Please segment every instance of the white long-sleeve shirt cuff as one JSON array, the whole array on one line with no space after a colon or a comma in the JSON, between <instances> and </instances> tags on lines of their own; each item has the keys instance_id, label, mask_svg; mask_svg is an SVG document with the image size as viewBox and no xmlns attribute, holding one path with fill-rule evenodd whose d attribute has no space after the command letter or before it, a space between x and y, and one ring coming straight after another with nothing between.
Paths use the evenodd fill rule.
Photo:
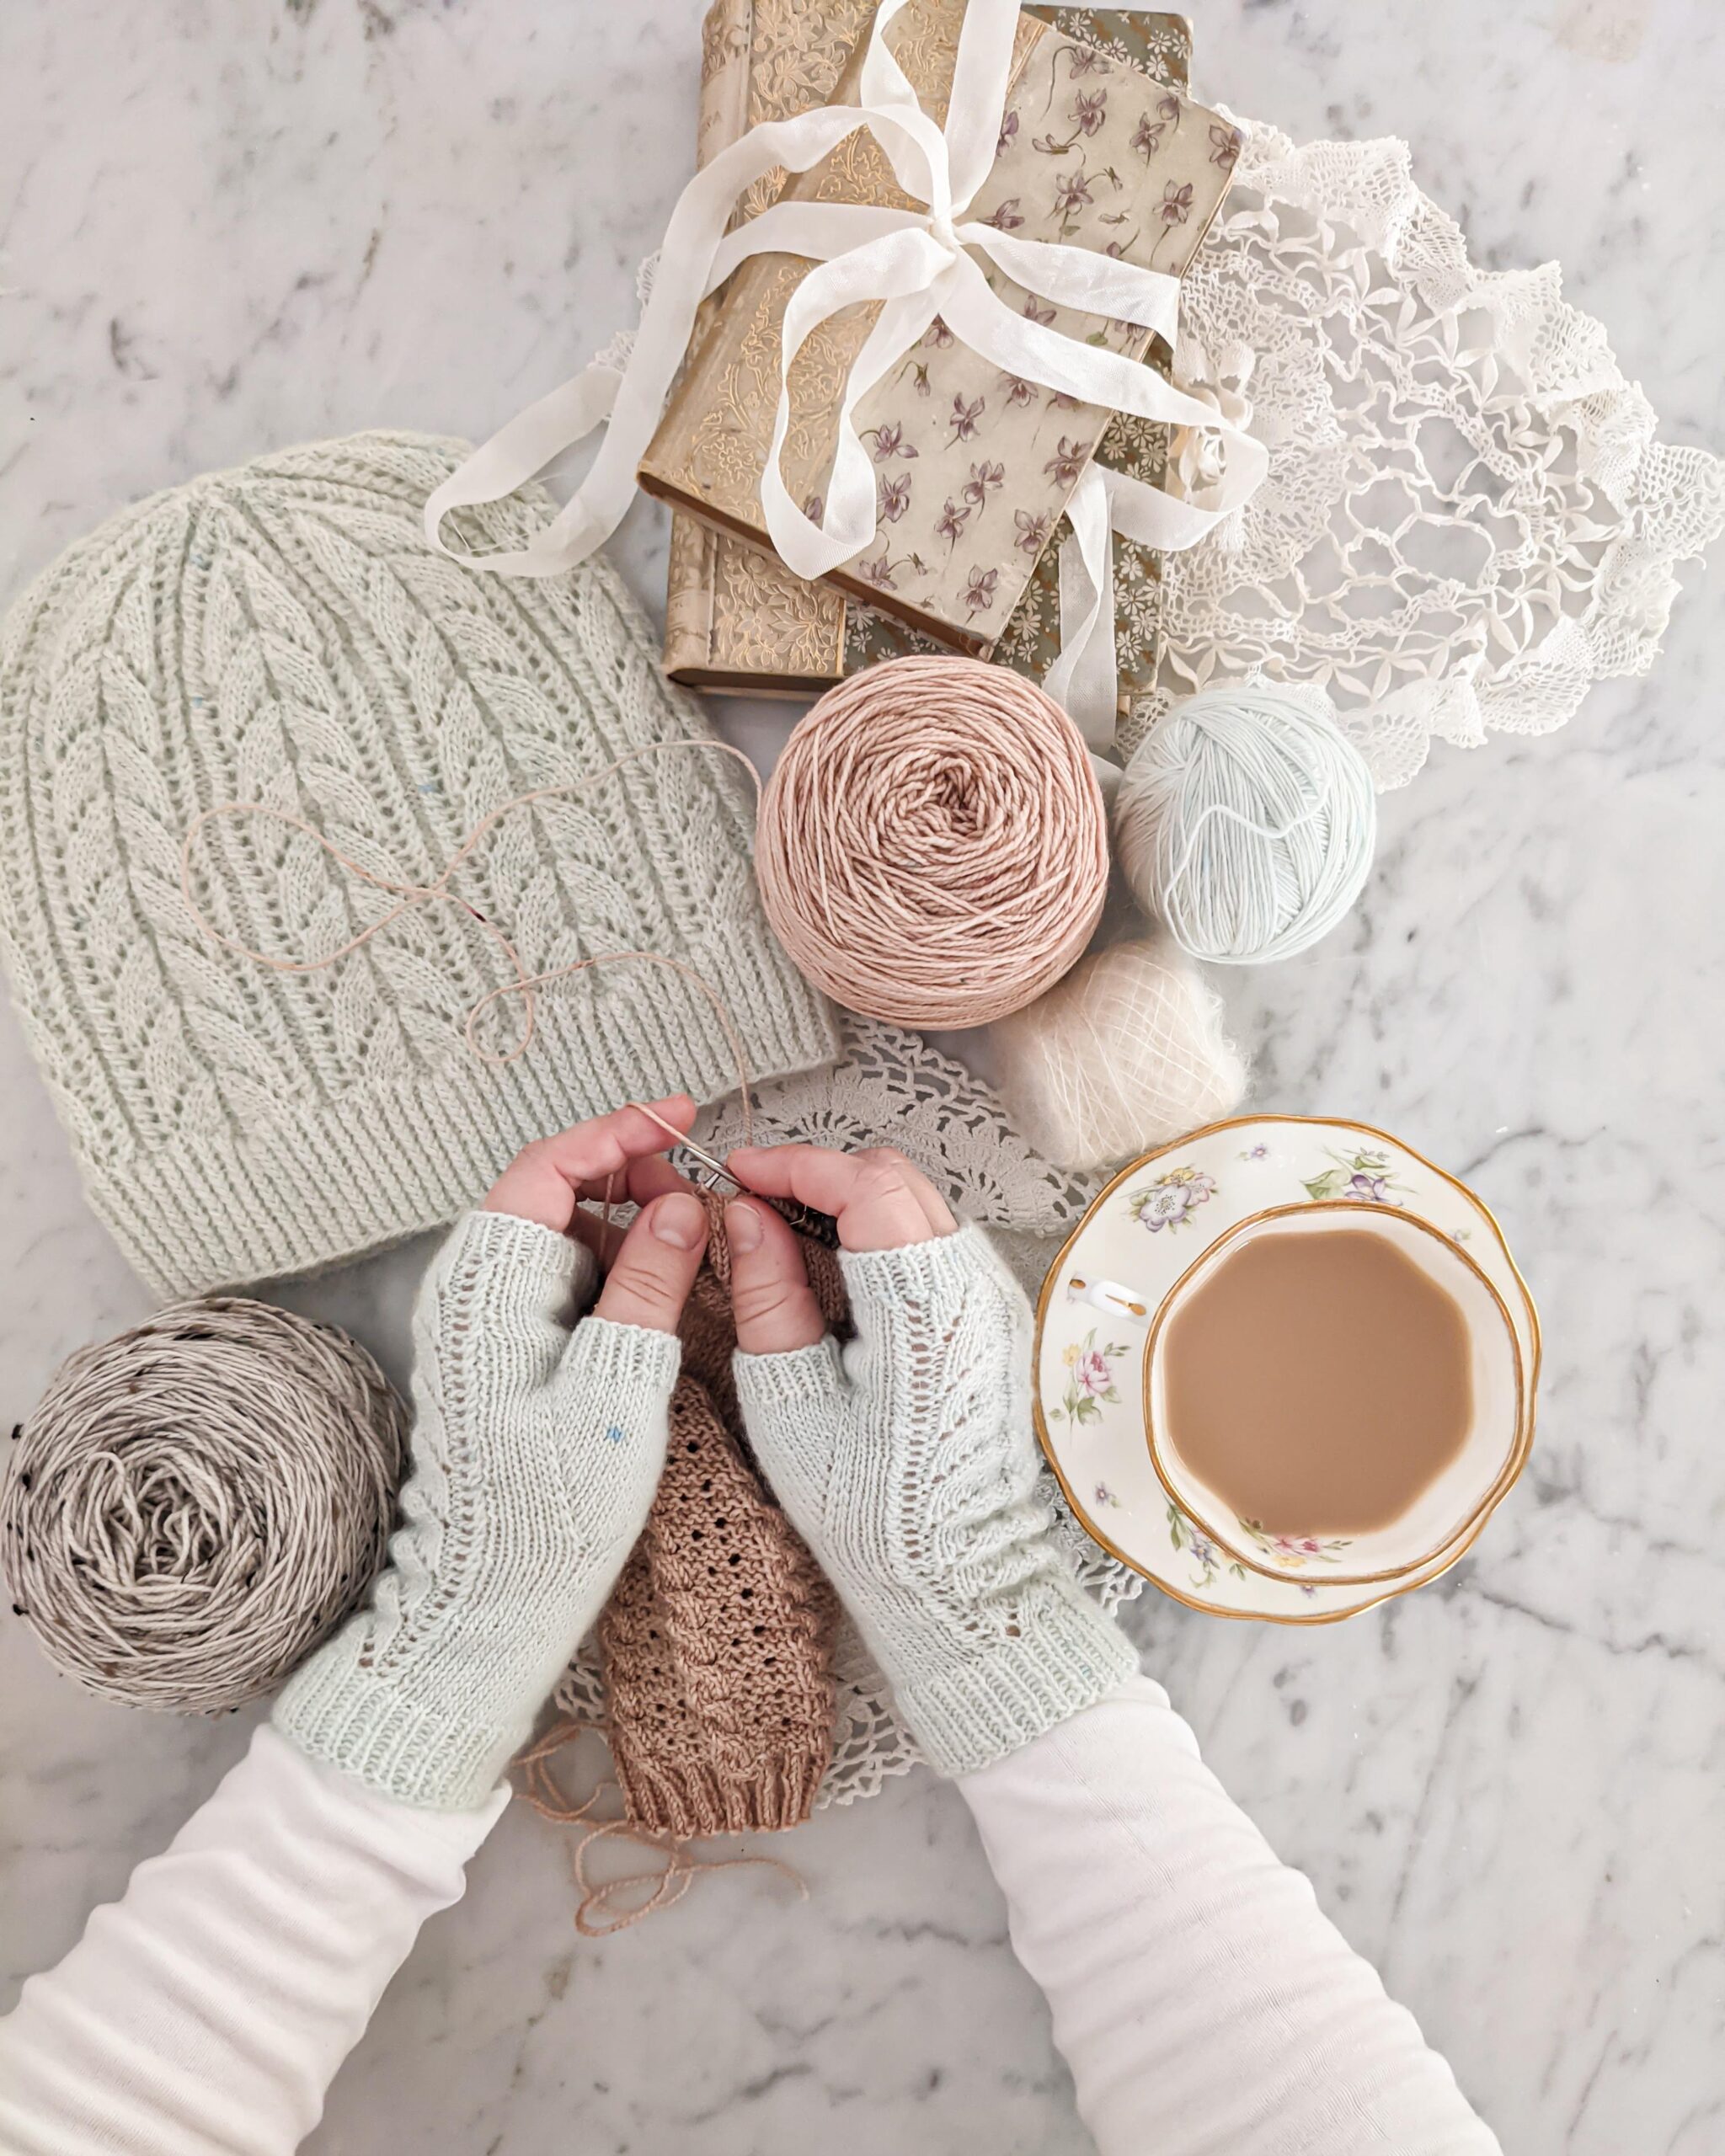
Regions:
<instances>
[{"instance_id":1,"label":"white long-sleeve shirt cuff","mask_svg":"<svg viewBox=\"0 0 1725 2156\"><path fill-rule=\"evenodd\" d=\"M0 2025L0 2148L15 2156L288 2156L318 2121L328 2087L427 1918L460 1897L465 1865L508 1801L505 1788L472 1811L441 1812L405 1806L306 1756L268 1724L165 1853L139 1865L122 1900L95 1911L80 1942L56 1968L26 1982L15 2009Z\"/></svg>"},{"instance_id":2,"label":"white long-sleeve shirt cuff","mask_svg":"<svg viewBox=\"0 0 1725 2156\"><path fill-rule=\"evenodd\" d=\"M1446 2062L1427 2047L1411 2014L1389 1999L1376 1973L1322 1913L1306 1876L1284 1865L1200 1759L1195 1738L1157 1685L1141 1677L1028 1744L959 1781L1007 1902L1014 1951L1049 2000L1055 2041L1074 2075L1079 2110L1104 2156L1501 2156L1498 2142L1463 2099Z\"/></svg>"}]
</instances>

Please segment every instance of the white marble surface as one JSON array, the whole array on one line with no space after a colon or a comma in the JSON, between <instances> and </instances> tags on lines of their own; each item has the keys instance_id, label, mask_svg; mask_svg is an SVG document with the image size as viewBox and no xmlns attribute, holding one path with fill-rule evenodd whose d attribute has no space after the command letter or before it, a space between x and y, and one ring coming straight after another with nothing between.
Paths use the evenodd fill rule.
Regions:
<instances>
[{"instance_id":1,"label":"white marble surface","mask_svg":"<svg viewBox=\"0 0 1725 2156\"><path fill-rule=\"evenodd\" d=\"M1716 1116L1725 1006L1720 662L1705 600L1691 592L1653 679L1601 693L1556 738L1445 756L1386 808L1381 863L1358 919L1306 960L1229 983L1232 1014L1261 1053L1260 1102L1380 1120L1472 1180L1503 1216L1543 1306L1549 1361L1535 1462L1473 1557L1432 1592L1342 1627L1305 1634L1207 1621L1151 1594L1134 1613L1139 1636L1225 1779L1423 2024L1517 2156L1706 2156L1725 2143L1723 1452L1725 1166ZM697 0L8 0L0 13L0 595L126 499L274 445L377 423L482 433L567 371L630 312L633 275L684 174L695 109ZM474 1864L467 1901L430 1926L331 2094L323 2156L804 2148L1073 2150L1086 2146L1040 2000L1010 1957L1001 1906L957 1799L920 1776L793 1838L807 1907L749 1872L708 1882L678 1910L605 1945L575 1937L563 1849L531 1816L510 1815ZM1721 444L1718 124L1725 35L1706 0L1234 1L1200 11L1198 87L1296 134L1397 132L1490 264L1562 258L1572 296L1604 319L1676 439ZM165 1840L244 1744L246 1727L136 1717L77 1694L0 1617L0 2001ZM23 1413L62 1353L143 1312L146 1299L84 1206L53 1116L8 1015L0 1029L0 1420ZM350 1325L398 1364L414 1252L294 1297ZM657 512L637 510L622 552L637 590L656 606L664 534Z\"/></svg>"}]
</instances>

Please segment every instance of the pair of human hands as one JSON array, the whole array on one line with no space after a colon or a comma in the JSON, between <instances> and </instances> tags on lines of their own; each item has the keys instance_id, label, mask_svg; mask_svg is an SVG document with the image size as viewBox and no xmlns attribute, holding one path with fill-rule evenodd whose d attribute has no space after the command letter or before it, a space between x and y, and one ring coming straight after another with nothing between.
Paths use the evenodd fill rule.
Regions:
<instances>
[{"instance_id":1,"label":"pair of human hands","mask_svg":"<svg viewBox=\"0 0 1725 2156\"><path fill-rule=\"evenodd\" d=\"M408 1803L459 1809L482 1802L601 1606L646 1520L666 1455L679 1318L698 1273L709 1230L706 1207L664 1157L669 1134L688 1130L695 1104L682 1095L590 1121L526 1148L433 1260L415 1310L414 1471L402 1493L403 1524L370 1604L298 1672L276 1705L275 1721L302 1749ZM738 1401L756 1464L857 1624L930 1763L954 1774L979 1767L1110 1688L1135 1666L1129 1645L1081 1591L1056 1546L1029 1424L1030 1314L1022 1290L977 1230L959 1226L934 1189L896 1153L782 1146L734 1151L729 1164L746 1194L727 1206ZM791 1228L761 1198L788 1197L836 1218L855 1337L842 1351L827 1332ZM596 1206L628 1198L639 1211L612 1253ZM572 1322L598 1258L610 1262L592 1315Z\"/></svg>"},{"instance_id":2,"label":"pair of human hands","mask_svg":"<svg viewBox=\"0 0 1725 2156\"><path fill-rule=\"evenodd\" d=\"M670 1141L665 1125L686 1134L697 1115L692 1099L678 1095L595 1118L531 1145L517 1156L489 1193L483 1209L521 1218L585 1243L607 1267L595 1314L611 1321L674 1332L702 1262L708 1235L708 1209L664 1156ZM763 1197L794 1199L836 1218L841 1248L858 1253L901 1248L953 1233L958 1223L936 1189L899 1154L884 1148L849 1154L803 1145L734 1150L729 1163L740 1185ZM793 1353L819 1342L825 1330L793 1230L771 1206L744 1196L726 1205L724 1221L731 1259L731 1294L740 1348L749 1355ZM613 1252L606 1251L602 1219L585 1208L626 1199L641 1209Z\"/></svg>"}]
</instances>

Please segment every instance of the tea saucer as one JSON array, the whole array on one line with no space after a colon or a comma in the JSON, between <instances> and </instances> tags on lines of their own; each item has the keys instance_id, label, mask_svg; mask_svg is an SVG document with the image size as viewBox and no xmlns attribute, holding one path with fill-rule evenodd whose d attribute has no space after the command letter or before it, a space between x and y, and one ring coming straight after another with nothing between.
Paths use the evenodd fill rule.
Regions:
<instances>
[{"instance_id":1,"label":"tea saucer","mask_svg":"<svg viewBox=\"0 0 1725 2156\"><path fill-rule=\"evenodd\" d=\"M1399 1209L1455 1241L1503 1299L1519 1349L1523 1396L1515 1449L1498 1497L1515 1481L1531 1447L1540 1353L1538 1315L1496 1220L1470 1190L1400 1141L1362 1123L1263 1115L1212 1125L1128 1165L1099 1194L1050 1268L1038 1302L1033 1400L1038 1436L1076 1518L1099 1545L1179 1601L1214 1614L1290 1623L1334 1622L1437 1577L1463 1555L1483 1527L1490 1507L1455 1542L1407 1576L1371 1588L1323 1582L1324 1550L1312 1550L1311 1580L1284 1579L1248 1569L1220 1549L1172 1502L1154 1470L1146 1433L1144 1343L1163 1299L1211 1243L1265 1211L1295 1203L1343 1201Z\"/></svg>"}]
</instances>

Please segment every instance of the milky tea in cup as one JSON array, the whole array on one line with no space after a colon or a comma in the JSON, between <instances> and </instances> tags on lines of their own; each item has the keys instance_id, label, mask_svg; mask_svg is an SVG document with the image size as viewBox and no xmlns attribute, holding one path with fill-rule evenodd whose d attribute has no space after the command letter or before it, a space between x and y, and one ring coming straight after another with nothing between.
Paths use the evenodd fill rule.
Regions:
<instances>
[{"instance_id":1,"label":"milky tea in cup","mask_svg":"<svg viewBox=\"0 0 1725 2156\"><path fill-rule=\"evenodd\" d=\"M1513 1458L1521 1411L1519 1354L1506 1310L1477 1267L1446 1237L1416 1217L1343 1203L1283 1208L1222 1236L1167 1298L1150 1335L1149 1440L1158 1474L1183 1511L1241 1562L1280 1577L1321 1569L1334 1582L1388 1577L1436 1556L1469 1526Z\"/></svg>"}]
</instances>

